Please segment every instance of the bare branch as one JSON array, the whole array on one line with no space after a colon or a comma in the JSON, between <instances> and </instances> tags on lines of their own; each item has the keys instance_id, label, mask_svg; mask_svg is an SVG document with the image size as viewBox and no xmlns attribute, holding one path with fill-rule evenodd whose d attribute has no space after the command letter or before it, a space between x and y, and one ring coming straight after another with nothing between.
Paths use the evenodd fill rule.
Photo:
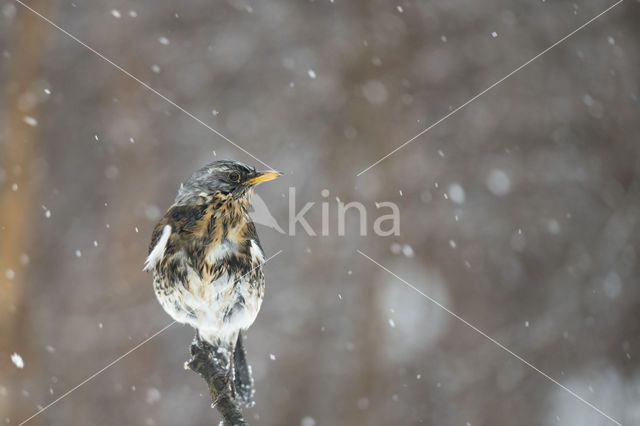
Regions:
<instances>
[{"instance_id":1,"label":"bare branch","mask_svg":"<svg viewBox=\"0 0 640 426\"><path fill-rule=\"evenodd\" d=\"M231 389L228 376L230 357L231 353L224 349L219 349L196 337L191 346L191 359L185 364L185 368L188 368L202 376L205 380L209 388L211 399L216 408L222 417L224 426L249 426L243 417L241 409L235 398Z\"/></svg>"}]
</instances>

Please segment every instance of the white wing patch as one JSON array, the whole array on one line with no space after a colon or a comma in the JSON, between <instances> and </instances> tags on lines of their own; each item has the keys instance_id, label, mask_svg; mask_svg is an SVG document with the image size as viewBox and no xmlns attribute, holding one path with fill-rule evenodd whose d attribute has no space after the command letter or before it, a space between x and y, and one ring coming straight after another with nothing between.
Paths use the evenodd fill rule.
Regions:
<instances>
[{"instance_id":1,"label":"white wing patch","mask_svg":"<svg viewBox=\"0 0 640 426\"><path fill-rule=\"evenodd\" d=\"M262 251L258 245L254 240L251 240L251 252L252 260L255 262L257 259L261 264L264 263L264 255Z\"/></svg>"},{"instance_id":2,"label":"white wing patch","mask_svg":"<svg viewBox=\"0 0 640 426\"><path fill-rule=\"evenodd\" d=\"M163 255L170 235L172 230L170 225L165 225L161 236L153 249L147 258L145 262L143 270L148 271L154 268L157 263Z\"/></svg>"}]
</instances>

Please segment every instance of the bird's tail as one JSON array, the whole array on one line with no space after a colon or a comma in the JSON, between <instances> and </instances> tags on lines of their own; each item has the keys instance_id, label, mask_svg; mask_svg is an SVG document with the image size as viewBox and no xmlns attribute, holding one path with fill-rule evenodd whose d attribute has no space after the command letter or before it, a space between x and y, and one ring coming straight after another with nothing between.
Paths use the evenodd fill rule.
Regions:
<instances>
[{"instance_id":1,"label":"bird's tail","mask_svg":"<svg viewBox=\"0 0 640 426\"><path fill-rule=\"evenodd\" d=\"M254 387L251 368L247 361L246 354L243 343L243 338L241 332L239 332L234 351L235 386L236 392L242 401L249 406L253 405Z\"/></svg>"}]
</instances>

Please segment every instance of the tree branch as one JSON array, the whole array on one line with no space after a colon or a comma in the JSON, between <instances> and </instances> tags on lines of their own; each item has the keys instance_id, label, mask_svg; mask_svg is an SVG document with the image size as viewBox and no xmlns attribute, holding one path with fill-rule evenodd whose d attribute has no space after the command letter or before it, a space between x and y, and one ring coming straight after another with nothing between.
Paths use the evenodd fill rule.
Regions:
<instances>
[{"instance_id":1,"label":"tree branch","mask_svg":"<svg viewBox=\"0 0 640 426\"><path fill-rule=\"evenodd\" d=\"M224 426L249 426L243 417L242 412L231 390L229 380L234 380L228 378L227 374L229 370L229 363L231 359L231 353L225 349L217 348L202 340L196 336L191 346L191 358L184 366L201 375L207 383L209 389L212 402L222 417Z\"/></svg>"}]
</instances>

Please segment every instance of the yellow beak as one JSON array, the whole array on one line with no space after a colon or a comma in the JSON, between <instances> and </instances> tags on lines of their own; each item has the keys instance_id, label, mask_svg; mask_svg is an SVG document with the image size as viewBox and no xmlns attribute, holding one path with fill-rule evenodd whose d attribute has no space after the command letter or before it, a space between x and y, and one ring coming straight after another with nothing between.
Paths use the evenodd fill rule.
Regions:
<instances>
[{"instance_id":1,"label":"yellow beak","mask_svg":"<svg viewBox=\"0 0 640 426\"><path fill-rule=\"evenodd\" d=\"M283 173L277 171L271 170L259 172L256 175L245 181L245 185L252 186L257 184L263 182L269 181L277 178L278 177L283 175Z\"/></svg>"}]
</instances>

